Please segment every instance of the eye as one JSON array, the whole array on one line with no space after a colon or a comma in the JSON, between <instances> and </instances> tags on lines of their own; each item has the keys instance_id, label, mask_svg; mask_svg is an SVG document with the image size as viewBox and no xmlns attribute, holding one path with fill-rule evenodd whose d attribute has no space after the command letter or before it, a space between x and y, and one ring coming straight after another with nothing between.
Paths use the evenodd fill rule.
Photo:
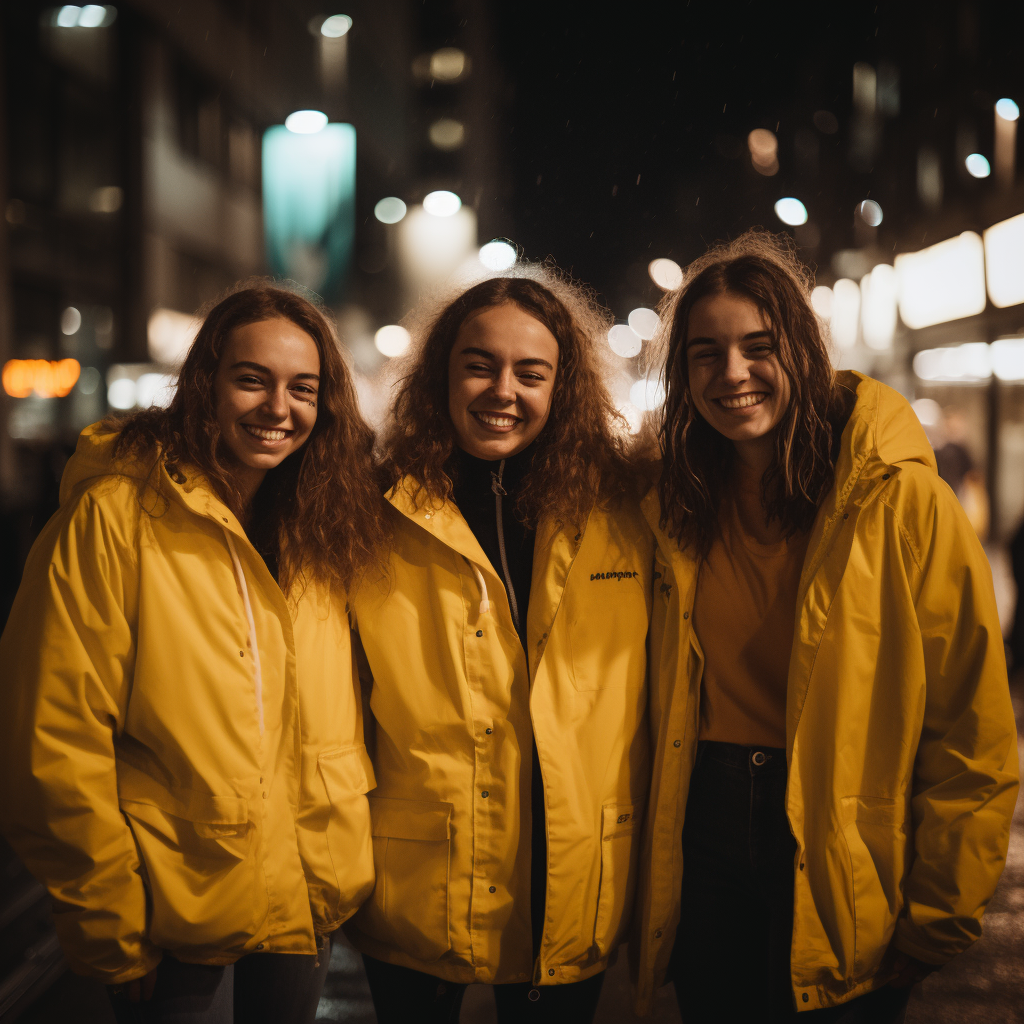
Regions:
<instances>
[{"instance_id":1,"label":"eye","mask_svg":"<svg viewBox=\"0 0 1024 1024\"><path fill-rule=\"evenodd\" d=\"M491 367L487 364L477 362L466 364L466 369L472 373L481 374L489 374L491 371Z\"/></svg>"},{"instance_id":2,"label":"eye","mask_svg":"<svg viewBox=\"0 0 1024 1024\"><path fill-rule=\"evenodd\" d=\"M305 396L308 395L315 396L317 392L316 388L306 384L299 383L292 386L290 390L297 392Z\"/></svg>"},{"instance_id":3,"label":"eye","mask_svg":"<svg viewBox=\"0 0 1024 1024\"><path fill-rule=\"evenodd\" d=\"M261 386L263 382L258 376L251 374L242 374L237 379L237 383L244 385L244 386L255 387Z\"/></svg>"},{"instance_id":4,"label":"eye","mask_svg":"<svg viewBox=\"0 0 1024 1024\"><path fill-rule=\"evenodd\" d=\"M528 371L518 375L523 381L532 384L544 382L546 379L543 375L532 371Z\"/></svg>"}]
</instances>

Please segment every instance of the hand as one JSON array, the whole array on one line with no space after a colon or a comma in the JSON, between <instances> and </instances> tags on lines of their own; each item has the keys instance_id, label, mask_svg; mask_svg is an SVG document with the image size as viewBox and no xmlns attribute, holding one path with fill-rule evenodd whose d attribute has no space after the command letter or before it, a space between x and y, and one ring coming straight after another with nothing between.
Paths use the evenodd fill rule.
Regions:
<instances>
[{"instance_id":1,"label":"hand","mask_svg":"<svg viewBox=\"0 0 1024 1024\"><path fill-rule=\"evenodd\" d=\"M920 982L929 975L938 969L938 965L929 964L902 953L896 953L892 966L897 973L895 977L888 982L889 986L897 988L908 988Z\"/></svg>"},{"instance_id":2,"label":"hand","mask_svg":"<svg viewBox=\"0 0 1024 1024\"><path fill-rule=\"evenodd\" d=\"M149 1001L152 997L155 987L158 968L154 968L141 978L126 983L121 991L124 998L131 1002L136 1003L143 1001Z\"/></svg>"}]
</instances>

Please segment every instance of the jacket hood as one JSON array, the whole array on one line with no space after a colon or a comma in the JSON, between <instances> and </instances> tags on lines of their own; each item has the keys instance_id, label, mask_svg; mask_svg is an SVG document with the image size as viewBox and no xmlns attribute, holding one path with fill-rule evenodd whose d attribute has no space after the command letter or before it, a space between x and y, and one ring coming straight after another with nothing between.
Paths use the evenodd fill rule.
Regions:
<instances>
[{"instance_id":1,"label":"jacket hood","mask_svg":"<svg viewBox=\"0 0 1024 1024\"><path fill-rule=\"evenodd\" d=\"M141 480L149 476L152 470L152 463L146 465L137 459L114 459L113 448L118 434L108 429L101 423L96 423L84 429L79 437L75 452L67 462L61 479L60 492L60 501L63 505L82 483L93 478L115 475L126 476Z\"/></svg>"},{"instance_id":2,"label":"jacket hood","mask_svg":"<svg viewBox=\"0 0 1024 1024\"><path fill-rule=\"evenodd\" d=\"M842 481L859 461L858 454L869 453L888 465L912 462L921 464L937 472L934 454L918 418L908 401L893 389L856 371L840 371L837 376L838 385L855 394L855 403L843 433L836 473L838 486L842 489Z\"/></svg>"}]
</instances>

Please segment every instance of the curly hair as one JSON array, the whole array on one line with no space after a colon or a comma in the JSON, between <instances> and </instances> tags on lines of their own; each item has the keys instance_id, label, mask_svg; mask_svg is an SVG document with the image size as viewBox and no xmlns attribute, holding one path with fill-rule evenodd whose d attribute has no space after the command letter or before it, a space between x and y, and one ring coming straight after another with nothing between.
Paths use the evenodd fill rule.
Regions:
<instances>
[{"instance_id":1,"label":"curly hair","mask_svg":"<svg viewBox=\"0 0 1024 1024\"><path fill-rule=\"evenodd\" d=\"M667 296L661 307L664 329L660 344L665 353L666 400L657 430L663 462L659 487L663 528L685 546L692 546L699 558L706 558L717 534L720 503L733 466L734 446L699 414L690 392L686 344L690 314L697 301L728 292L750 299L764 316L776 345L776 355L791 389L791 398L775 430L773 458L762 478L762 500L769 522L779 521L787 536L809 529L819 506L834 481L833 449L849 411L849 396L837 385L822 327L810 305L811 273L798 261L789 238L752 229L731 242L716 246L689 266L681 288Z\"/></svg>"},{"instance_id":2,"label":"curly hair","mask_svg":"<svg viewBox=\"0 0 1024 1024\"><path fill-rule=\"evenodd\" d=\"M544 325L559 343L559 357L549 418L536 441L531 466L517 501L516 512L522 521L533 527L543 514L560 523L581 524L595 505L622 494L633 486L622 421L605 386L601 344L612 321L587 291L565 279L550 267L521 266L510 274L481 281L438 307L429 305L412 317L411 326L418 343L404 366L391 419L382 443L382 468L387 486L409 476L416 482L415 498L423 491L428 499L439 503L452 498L454 484L449 462L457 443L449 410L449 358L461 325L475 312L511 302Z\"/></svg>"},{"instance_id":3,"label":"curly hair","mask_svg":"<svg viewBox=\"0 0 1024 1024\"><path fill-rule=\"evenodd\" d=\"M267 547L279 565L279 580L285 592L300 576L349 588L370 565L380 562L386 538L386 505L378 485L373 458L373 434L360 415L355 389L330 323L319 307L297 294L262 282L233 292L208 311L182 365L173 397L167 409L146 409L127 418L109 418L104 425L118 433L113 456L157 457L169 463L196 466L241 521L262 554ZM214 377L229 337L236 328L271 319L289 320L313 339L321 359L317 417L304 446L268 472L253 503L259 514L249 516L223 444L215 410Z\"/></svg>"}]
</instances>

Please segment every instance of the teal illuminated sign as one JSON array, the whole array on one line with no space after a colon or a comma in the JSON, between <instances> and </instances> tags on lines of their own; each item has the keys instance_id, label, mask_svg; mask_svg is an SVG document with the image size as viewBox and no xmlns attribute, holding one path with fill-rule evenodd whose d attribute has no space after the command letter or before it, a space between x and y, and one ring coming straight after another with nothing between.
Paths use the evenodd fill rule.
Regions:
<instances>
[{"instance_id":1,"label":"teal illuminated sign","mask_svg":"<svg viewBox=\"0 0 1024 1024\"><path fill-rule=\"evenodd\" d=\"M333 123L312 134L297 134L280 125L269 128L263 135L263 186L265 239L269 266L273 274L290 278L330 300L341 297L351 263L355 233L355 194L356 134L353 125Z\"/></svg>"}]
</instances>

